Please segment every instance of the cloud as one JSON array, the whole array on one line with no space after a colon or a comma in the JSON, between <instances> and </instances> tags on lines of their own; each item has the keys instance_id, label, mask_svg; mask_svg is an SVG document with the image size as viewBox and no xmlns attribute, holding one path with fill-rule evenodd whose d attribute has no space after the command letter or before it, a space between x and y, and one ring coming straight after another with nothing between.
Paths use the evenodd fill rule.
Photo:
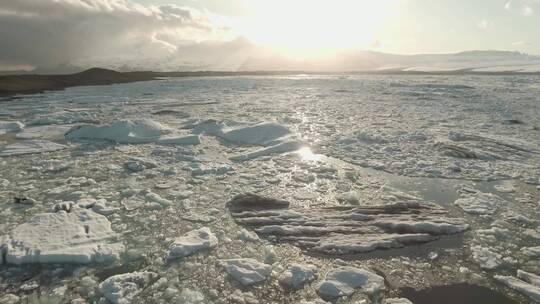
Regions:
<instances>
[{"instance_id":1,"label":"cloud","mask_svg":"<svg viewBox=\"0 0 540 304\"><path fill-rule=\"evenodd\" d=\"M524 46L529 45L529 43L525 41L516 41L511 44L514 46Z\"/></svg>"},{"instance_id":2,"label":"cloud","mask_svg":"<svg viewBox=\"0 0 540 304\"><path fill-rule=\"evenodd\" d=\"M494 26L494 23L490 21L483 19L485 20L481 20L477 25L480 29L485 30L486 30Z\"/></svg>"},{"instance_id":3,"label":"cloud","mask_svg":"<svg viewBox=\"0 0 540 304\"><path fill-rule=\"evenodd\" d=\"M173 5L149 6L134 3L128 0L16 0L1 1L0 8L0 66L10 66L27 65L38 67L52 68L61 64L76 64L98 62L105 64L114 62L106 60L114 58L115 62L152 61L176 55L192 56L187 51L201 51L195 48L210 43L216 49L215 45L228 45L233 36L220 17L207 11Z\"/></svg>"},{"instance_id":4,"label":"cloud","mask_svg":"<svg viewBox=\"0 0 540 304\"><path fill-rule=\"evenodd\" d=\"M535 14L535 9L534 7L538 5L540 2L539 0L511 0L506 3L504 7L507 11L525 16L531 16Z\"/></svg>"}]
</instances>

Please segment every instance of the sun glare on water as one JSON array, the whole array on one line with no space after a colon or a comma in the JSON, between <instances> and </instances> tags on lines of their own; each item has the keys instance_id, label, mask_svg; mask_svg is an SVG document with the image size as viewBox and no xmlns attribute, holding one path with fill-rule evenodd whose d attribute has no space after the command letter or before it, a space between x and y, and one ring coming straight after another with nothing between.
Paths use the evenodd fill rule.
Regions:
<instances>
[{"instance_id":1,"label":"sun glare on water","mask_svg":"<svg viewBox=\"0 0 540 304\"><path fill-rule=\"evenodd\" d=\"M303 147L298 150L295 153L299 155L302 161L309 162L317 162L324 161L326 157L324 155L320 154L315 154L310 147Z\"/></svg>"},{"instance_id":2,"label":"sun glare on water","mask_svg":"<svg viewBox=\"0 0 540 304\"><path fill-rule=\"evenodd\" d=\"M338 49L367 48L377 43L377 31L389 20L395 0L364 1L360 0L295 0L291 1L281 0L252 0L252 14L248 21L242 26L244 34L251 40L256 43L288 51L292 56L296 52L304 56L315 55Z\"/></svg>"}]
</instances>

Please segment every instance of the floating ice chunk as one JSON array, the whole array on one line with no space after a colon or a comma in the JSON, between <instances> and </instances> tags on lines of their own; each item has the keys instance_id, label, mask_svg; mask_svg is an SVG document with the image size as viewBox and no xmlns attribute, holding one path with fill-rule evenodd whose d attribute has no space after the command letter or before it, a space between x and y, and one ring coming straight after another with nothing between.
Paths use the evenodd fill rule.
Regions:
<instances>
[{"instance_id":1,"label":"floating ice chunk","mask_svg":"<svg viewBox=\"0 0 540 304\"><path fill-rule=\"evenodd\" d=\"M233 128L224 130L221 136L224 139L230 142L241 144L269 146L277 144L281 138L291 133L289 129L279 124L271 122L264 122L252 126Z\"/></svg>"},{"instance_id":2,"label":"floating ice chunk","mask_svg":"<svg viewBox=\"0 0 540 304\"><path fill-rule=\"evenodd\" d=\"M535 246L537 247L526 247L521 249L522 252L529 257L532 258L540 257L540 246Z\"/></svg>"},{"instance_id":3,"label":"floating ice chunk","mask_svg":"<svg viewBox=\"0 0 540 304\"><path fill-rule=\"evenodd\" d=\"M238 238L242 241L247 242L256 242L260 241L260 239L256 233L248 231L247 229L243 228L242 228L238 234Z\"/></svg>"},{"instance_id":4,"label":"floating ice chunk","mask_svg":"<svg viewBox=\"0 0 540 304\"><path fill-rule=\"evenodd\" d=\"M388 298L390 299L386 299L384 303L387 304L413 304L410 300L403 298Z\"/></svg>"},{"instance_id":5,"label":"floating ice chunk","mask_svg":"<svg viewBox=\"0 0 540 304\"><path fill-rule=\"evenodd\" d=\"M167 207L172 205L173 203L172 201L161 197L161 196L156 193L150 192L152 191L147 191L145 195L145 200L150 203L156 203L162 206L163 207Z\"/></svg>"},{"instance_id":6,"label":"floating ice chunk","mask_svg":"<svg viewBox=\"0 0 540 304\"><path fill-rule=\"evenodd\" d=\"M157 142L158 144L167 145L197 145L201 143L201 140L199 135L190 135L188 136L179 137L171 136L161 137Z\"/></svg>"},{"instance_id":7,"label":"floating ice chunk","mask_svg":"<svg viewBox=\"0 0 540 304\"><path fill-rule=\"evenodd\" d=\"M106 299L116 304L126 304L133 303L135 298L143 289L154 281L159 276L153 272L134 272L132 273L128 273L116 275L108 278L99 285L99 289Z\"/></svg>"},{"instance_id":8,"label":"floating ice chunk","mask_svg":"<svg viewBox=\"0 0 540 304\"><path fill-rule=\"evenodd\" d=\"M119 211L120 209L110 202L109 202L104 199L99 199L101 200L96 200L92 207L92 210L97 213L107 216Z\"/></svg>"},{"instance_id":9,"label":"floating ice chunk","mask_svg":"<svg viewBox=\"0 0 540 304\"><path fill-rule=\"evenodd\" d=\"M250 258L244 258L242 259L231 259L223 261L226 272L230 275L244 286L248 286L263 282L267 280L271 273L271 266L263 263L261 263L254 259Z\"/></svg>"},{"instance_id":10,"label":"floating ice chunk","mask_svg":"<svg viewBox=\"0 0 540 304\"><path fill-rule=\"evenodd\" d=\"M0 148L0 157L3 157L19 155L39 153L52 152L69 148L64 145L48 141L42 140L27 140L29 141L16 142Z\"/></svg>"},{"instance_id":11,"label":"floating ice chunk","mask_svg":"<svg viewBox=\"0 0 540 304\"><path fill-rule=\"evenodd\" d=\"M191 172L192 176L211 175L223 175L234 170L230 165L224 164L214 164L206 165L199 163L193 163L191 170Z\"/></svg>"},{"instance_id":12,"label":"floating ice chunk","mask_svg":"<svg viewBox=\"0 0 540 304\"><path fill-rule=\"evenodd\" d=\"M322 239L314 246L314 250L324 253L333 254L343 254L364 253L382 249L400 248L410 244L416 244L429 242L437 239L437 237L427 234L375 234L353 235L340 235L336 234Z\"/></svg>"},{"instance_id":13,"label":"floating ice chunk","mask_svg":"<svg viewBox=\"0 0 540 304\"><path fill-rule=\"evenodd\" d=\"M505 201L503 199L491 193L487 193L477 192L478 193L462 195L462 197L456 200L454 204L458 206L466 212L471 214L484 215L489 215L494 214L497 210L499 205Z\"/></svg>"},{"instance_id":14,"label":"floating ice chunk","mask_svg":"<svg viewBox=\"0 0 540 304\"><path fill-rule=\"evenodd\" d=\"M24 129L24 124L18 121L0 121L0 135L3 134L7 133L18 132Z\"/></svg>"},{"instance_id":15,"label":"floating ice chunk","mask_svg":"<svg viewBox=\"0 0 540 304\"><path fill-rule=\"evenodd\" d=\"M422 221L412 220L374 220L374 225L379 227L392 229L392 230L412 232L415 233L425 233L433 235L443 235L454 234L462 232L469 228L468 224L466 224L459 222L452 222L440 220L436 220L430 221L426 220Z\"/></svg>"},{"instance_id":16,"label":"floating ice chunk","mask_svg":"<svg viewBox=\"0 0 540 304\"><path fill-rule=\"evenodd\" d=\"M146 169L152 169L158 167L157 163L149 159L141 158L132 158L124 164L125 168L132 172L140 172Z\"/></svg>"},{"instance_id":17,"label":"floating ice chunk","mask_svg":"<svg viewBox=\"0 0 540 304\"><path fill-rule=\"evenodd\" d=\"M64 134L70 130L74 126L70 125L52 125L50 126L45 126L29 127L18 133L15 137L19 139L37 139L56 140L64 138Z\"/></svg>"},{"instance_id":18,"label":"floating ice chunk","mask_svg":"<svg viewBox=\"0 0 540 304\"><path fill-rule=\"evenodd\" d=\"M163 135L170 132L170 129L150 119L144 119L140 120L124 120L108 125L97 126L95 125L83 125L74 128L65 135L67 139L73 140L86 139L95 139L108 140L120 143L148 143L157 141Z\"/></svg>"},{"instance_id":19,"label":"floating ice chunk","mask_svg":"<svg viewBox=\"0 0 540 304\"><path fill-rule=\"evenodd\" d=\"M84 125L73 128L65 135L66 139L73 140L106 140L123 144L142 144L147 143L170 144L196 144L200 143L198 136L176 137L164 136L171 133L171 129L161 124L150 119L143 119L139 120L123 120L107 125Z\"/></svg>"},{"instance_id":20,"label":"floating ice chunk","mask_svg":"<svg viewBox=\"0 0 540 304\"><path fill-rule=\"evenodd\" d=\"M226 204L235 221L239 224L255 231L259 236L264 238L292 243L306 250L329 254L345 254L362 253L378 249L401 248L412 244L429 242L435 240L441 235L445 235L463 232L468 229L468 225L460 219L444 217L445 210L431 204L407 203L397 203L385 205L369 206L346 206L339 208L311 208L289 209L289 202L258 196L251 193L237 196Z\"/></svg>"},{"instance_id":21,"label":"floating ice chunk","mask_svg":"<svg viewBox=\"0 0 540 304\"><path fill-rule=\"evenodd\" d=\"M110 223L106 217L89 210L74 207L69 214L63 210L56 213L44 213L33 216L29 221L18 226L8 235L0 246L5 248L5 259L7 263L19 264L38 263L78 263L107 262L117 259L120 253L124 250L124 246L115 240L117 235L112 231Z\"/></svg>"},{"instance_id":22,"label":"floating ice chunk","mask_svg":"<svg viewBox=\"0 0 540 304\"><path fill-rule=\"evenodd\" d=\"M540 302L540 277L536 275L519 270L518 271L518 278L510 276L500 276L498 275L494 276L495 279L503 283L509 287L527 296L536 302Z\"/></svg>"},{"instance_id":23,"label":"floating ice chunk","mask_svg":"<svg viewBox=\"0 0 540 304\"><path fill-rule=\"evenodd\" d=\"M176 303L189 304L206 304L208 303L204 296L201 292L194 290L188 289L184 289L180 294Z\"/></svg>"},{"instance_id":24,"label":"floating ice chunk","mask_svg":"<svg viewBox=\"0 0 540 304\"><path fill-rule=\"evenodd\" d=\"M251 160L259 157L266 156L273 154L285 153L288 152L295 151L299 149L305 145L304 143L297 141L288 141L286 142L280 143L273 146L270 146L263 148L250 152L245 153L236 155L230 157L231 160L236 161L242 161Z\"/></svg>"},{"instance_id":25,"label":"floating ice chunk","mask_svg":"<svg viewBox=\"0 0 540 304\"><path fill-rule=\"evenodd\" d=\"M535 274L526 272L522 270L518 270L517 273L517 277L535 286L540 287L540 276L539 276Z\"/></svg>"},{"instance_id":26,"label":"floating ice chunk","mask_svg":"<svg viewBox=\"0 0 540 304\"><path fill-rule=\"evenodd\" d=\"M302 288L305 284L314 280L315 276L316 267L312 265L307 265L295 264L281 274L278 279L281 285L285 286L286 288L293 289L298 289Z\"/></svg>"},{"instance_id":27,"label":"floating ice chunk","mask_svg":"<svg viewBox=\"0 0 540 304\"><path fill-rule=\"evenodd\" d=\"M213 234L209 228L205 227L197 230L194 230L181 237L175 239L173 243L170 245L170 249L168 257L170 259L181 258L192 255L200 251L211 249L218 245L218 241L217 237Z\"/></svg>"},{"instance_id":28,"label":"floating ice chunk","mask_svg":"<svg viewBox=\"0 0 540 304\"><path fill-rule=\"evenodd\" d=\"M385 289L384 278L365 269L346 266L332 270L328 273L324 281L316 288L323 299L333 299L345 296L349 296L353 294L356 289L360 289L366 294L374 297L378 297L378 294Z\"/></svg>"},{"instance_id":29,"label":"floating ice chunk","mask_svg":"<svg viewBox=\"0 0 540 304\"><path fill-rule=\"evenodd\" d=\"M491 270L496 268L502 264L502 256L498 253L493 251L488 248L479 245L475 245L471 247L473 255L473 259L479 264L481 268Z\"/></svg>"}]
</instances>

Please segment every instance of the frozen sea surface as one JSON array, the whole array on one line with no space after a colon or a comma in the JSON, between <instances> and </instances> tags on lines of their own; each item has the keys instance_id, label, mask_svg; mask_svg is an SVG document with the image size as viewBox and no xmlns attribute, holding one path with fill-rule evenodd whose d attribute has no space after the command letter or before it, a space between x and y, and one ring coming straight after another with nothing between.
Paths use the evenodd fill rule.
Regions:
<instances>
[{"instance_id":1,"label":"frozen sea surface","mask_svg":"<svg viewBox=\"0 0 540 304\"><path fill-rule=\"evenodd\" d=\"M0 101L0 303L324 303L408 303L403 298L437 304L449 291L509 303L529 303L538 299L540 262L540 76L306 76L279 77L180 78L119 85L74 88Z\"/></svg>"}]
</instances>

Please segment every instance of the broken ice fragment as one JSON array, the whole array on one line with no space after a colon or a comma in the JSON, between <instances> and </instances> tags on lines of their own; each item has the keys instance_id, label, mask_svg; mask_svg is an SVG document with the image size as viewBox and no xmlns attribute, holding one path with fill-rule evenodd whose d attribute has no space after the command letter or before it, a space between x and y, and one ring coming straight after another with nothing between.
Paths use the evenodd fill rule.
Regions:
<instances>
[{"instance_id":1,"label":"broken ice fragment","mask_svg":"<svg viewBox=\"0 0 540 304\"><path fill-rule=\"evenodd\" d=\"M261 263L254 259L250 258L245 258L241 259L231 259L223 261L225 269L229 275L230 275L244 286L248 286L263 282L267 280L271 273L271 266L263 263Z\"/></svg>"},{"instance_id":2,"label":"broken ice fragment","mask_svg":"<svg viewBox=\"0 0 540 304\"><path fill-rule=\"evenodd\" d=\"M99 289L106 299L116 304L127 304L132 303L137 295L147 286L154 281L155 281L158 276L155 272L137 272L121 274L110 277L101 283L99 285Z\"/></svg>"},{"instance_id":3,"label":"broken ice fragment","mask_svg":"<svg viewBox=\"0 0 540 304\"><path fill-rule=\"evenodd\" d=\"M255 231L260 237L291 243L309 251L328 254L348 254L363 253L380 249L400 248L413 244L430 242L437 239L441 236L460 233L468 229L468 225L461 219L447 217L445 210L432 204L412 202L400 203L394 203L386 205L361 207L353 206L310 208L289 208L289 203L285 201L264 197L253 194L246 194L237 196L227 203L227 207L238 224Z\"/></svg>"},{"instance_id":4,"label":"broken ice fragment","mask_svg":"<svg viewBox=\"0 0 540 304\"><path fill-rule=\"evenodd\" d=\"M366 294L374 298L378 298L379 293L385 289L384 278L365 269L346 266L331 270L326 276L325 280L318 286L317 290L323 299L333 299L345 296L349 296L353 294L356 289L360 289Z\"/></svg>"},{"instance_id":5,"label":"broken ice fragment","mask_svg":"<svg viewBox=\"0 0 540 304\"><path fill-rule=\"evenodd\" d=\"M211 249L217 246L218 242L217 237L213 234L209 228L205 227L197 230L194 230L181 237L175 239L173 243L170 245L170 249L168 257L170 259L181 258L192 255L198 252L205 250Z\"/></svg>"}]
</instances>

